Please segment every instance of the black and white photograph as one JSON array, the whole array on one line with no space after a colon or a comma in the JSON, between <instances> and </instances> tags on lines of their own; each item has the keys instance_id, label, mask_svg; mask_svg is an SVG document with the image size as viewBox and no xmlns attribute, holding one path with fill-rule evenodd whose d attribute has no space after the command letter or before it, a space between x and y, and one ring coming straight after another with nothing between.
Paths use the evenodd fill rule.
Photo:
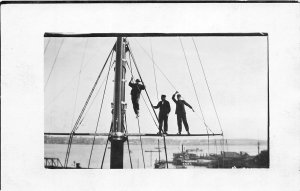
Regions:
<instances>
[{"instance_id":1,"label":"black and white photograph","mask_svg":"<svg viewBox=\"0 0 300 191\"><path fill-rule=\"evenodd\" d=\"M300 191L300 111L299 107L300 87L300 26L299 3L291 2L215 2L130 2L50 1L2 2L1 8L1 175L0 189L4 191L28 190L33 191L95 191L102 190L126 191L181 190L268 191Z\"/></svg>"},{"instance_id":2,"label":"black and white photograph","mask_svg":"<svg viewBox=\"0 0 300 191\"><path fill-rule=\"evenodd\" d=\"M58 169L66 168L127 169L133 168L152 169L228 168L269 168L268 127L268 35L263 33L235 34L58 34L46 33L44 40L44 75L45 107L44 162L45 168Z\"/></svg>"}]
</instances>

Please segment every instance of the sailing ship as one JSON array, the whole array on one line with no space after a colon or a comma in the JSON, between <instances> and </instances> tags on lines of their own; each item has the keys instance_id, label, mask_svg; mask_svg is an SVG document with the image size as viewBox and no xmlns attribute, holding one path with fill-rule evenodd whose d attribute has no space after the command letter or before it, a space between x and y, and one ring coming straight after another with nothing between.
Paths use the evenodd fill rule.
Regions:
<instances>
[{"instance_id":1,"label":"sailing ship","mask_svg":"<svg viewBox=\"0 0 300 191\"><path fill-rule=\"evenodd\" d=\"M143 156L143 162L144 160L144 152L142 142L142 137L161 137L163 140L163 147L165 154L165 160L158 159L155 163L155 168L168 168L168 161L166 141L166 137L183 137L187 136L192 137L208 137L208 141L210 136L219 136L224 137L220 121L208 84L207 79L206 83L217 119L220 127L220 133L215 133L211 131L205 122L197 94L193 78L182 42L180 40L185 59L193 86L195 95L200 109L207 132L204 134L196 134L184 135L174 134L162 135L154 133L141 133L139 128L139 133L128 133L127 127L126 114L127 105L125 100L126 80L127 70L133 77L133 69L136 69L138 76L140 79L142 84L144 84L142 76L132 50L129 37L121 34L116 35L116 41L111 49L101 70L95 82L75 123L71 132L69 133L43 133L46 135L67 135L69 136L64 164L62 165L60 161L56 159L45 159L45 167L54 168L73 168L68 165L71 151L73 139L76 136L88 136L93 137L92 150L93 149L96 137L101 136L107 137L107 140L101 166L103 169L103 163L107 148L110 141L110 169L121 169L125 166L123 165L124 157L124 144L127 144L128 150L130 150L129 137L139 137L141 144L141 149ZM113 102L111 111L105 111L107 112L111 112L112 118L109 132L103 133L97 133L97 127L95 133L77 133L78 128L80 127L84 119L85 112L101 76L103 75L103 72L106 67L114 68L114 79ZM79 35L46 33L45 36L50 37L75 37ZM154 105L146 88L145 92L147 100L152 107ZM152 108L152 112L154 115L155 124L157 127L158 117L156 111ZM198 58L201 63L197 46L193 38L192 37ZM206 78L205 72L202 64L201 67L204 77ZM75 164L74 168L81 168L79 164ZM131 168L133 167L131 157L130 155ZM140 125L139 117L137 118L139 127ZM172 85L165 74L164 76L168 81ZM90 160L88 166L87 168L90 168ZM176 160L176 156L174 156L173 160ZM155 63L152 57L153 65ZM185 168L183 164L181 168ZM160 155L160 149L159 151L159 157ZM145 161L144 163L144 169L145 167Z\"/></svg>"}]
</instances>

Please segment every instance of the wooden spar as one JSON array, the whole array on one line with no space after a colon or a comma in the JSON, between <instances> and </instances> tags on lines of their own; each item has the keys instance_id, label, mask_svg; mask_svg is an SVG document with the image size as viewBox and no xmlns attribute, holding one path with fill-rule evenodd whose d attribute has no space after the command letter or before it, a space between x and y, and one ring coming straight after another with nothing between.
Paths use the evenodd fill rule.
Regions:
<instances>
[{"instance_id":1,"label":"wooden spar","mask_svg":"<svg viewBox=\"0 0 300 191\"><path fill-rule=\"evenodd\" d=\"M123 167L124 142L126 139L124 126L125 112L125 85L126 63L125 56L126 56L125 52L126 40L124 37L117 37L116 48L116 63L115 67L114 90L114 95L113 118L113 126L110 135L109 139L111 143L110 167L112 169L122 169Z\"/></svg>"},{"instance_id":2,"label":"wooden spar","mask_svg":"<svg viewBox=\"0 0 300 191\"><path fill-rule=\"evenodd\" d=\"M189 134L191 135L185 134L180 134L182 135L174 134L168 134L163 136L170 137L193 137L200 136L198 137L205 136L223 136L223 134ZM162 135L147 133L127 133L129 134L124 134L125 137L132 136L137 136L154 137L162 137ZM107 136L105 137L112 135L109 133L75 133L72 135L77 136ZM69 133L44 133L44 135L49 136L68 136L71 134Z\"/></svg>"}]
</instances>

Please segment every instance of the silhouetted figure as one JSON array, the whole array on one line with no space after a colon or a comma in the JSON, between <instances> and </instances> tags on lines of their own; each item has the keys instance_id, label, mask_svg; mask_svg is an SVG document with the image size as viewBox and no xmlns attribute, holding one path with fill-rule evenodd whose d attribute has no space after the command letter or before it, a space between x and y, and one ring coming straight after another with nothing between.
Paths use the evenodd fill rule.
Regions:
<instances>
[{"instance_id":1,"label":"silhouetted figure","mask_svg":"<svg viewBox=\"0 0 300 191\"><path fill-rule=\"evenodd\" d=\"M158 134L161 134L163 123L164 125L164 134L167 134L168 128L168 116L171 110L170 105L170 104L166 99L166 95L162 95L161 97L161 101L156 105L158 106L153 106L153 108L158 109L158 108L160 109L159 114L159 130Z\"/></svg>"},{"instance_id":2,"label":"silhouetted figure","mask_svg":"<svg viewBox=\"0 0 300 191\"><path fill-rule=\"evenodd\" d=\"M185 101L181 99L181 96L177 91L173 94L172 99L176 104L176 109L175 114L177 114L178 133L180 136L182 129L182 121L188 134L190 134L189 129L188 123L187 122L186 113L184 105L188 106L188 107L194 111L191 105L190 105ZM177 93L177 99L176 101L175 96Z\"/></svg>"},{"instance_id":3,"label":"silhouetted figure","mask_svg":"<svg viewBox=\"0 0 300 191\"><path fill-rule=\"evenodd\" d=\"M142 90L145 90L145 86L139 83L142 82L138 79L137 78L135 83L133 83L133 79L132 77L130 83L129 81L129 86L132 88L131 93L131 98L133 106L134 111L137 117L139 117L139 103L140 95Z\"/></svg>"}]
</instances>

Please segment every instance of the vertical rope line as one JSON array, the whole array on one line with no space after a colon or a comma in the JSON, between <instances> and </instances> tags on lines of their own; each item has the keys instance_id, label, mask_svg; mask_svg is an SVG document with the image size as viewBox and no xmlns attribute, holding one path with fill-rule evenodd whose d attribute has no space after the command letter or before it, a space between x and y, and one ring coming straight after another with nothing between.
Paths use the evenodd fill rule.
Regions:
<instances>
[{"instance_id":1,"label":"vertical rope line","mask_svg":"<svg viewBox=\"0 0 300 191\"><path fill-rule=\"evenodd\" d=\"M164 145L165 153L166 161L167 167L168 169L168 163L167 150L166 145L165 136L163 136Z\"/></svg>"},{"instance_id":2,"label":"vertical rope line","mask_svg":"<svg viewBox=\"0 0 300 191\"><path fill-rule=\"evenodd\" d=\"M154 76L156 91L157 99L159 102L158 89L158 88L156 76L155 63L153 54L153 50L151 36L150 38L151 52L152 59L153 63L152 65L153 65Z\"/></svg>"},{"instance_id":3,"label":"vertical rope line","mask_svg":"<svg viewBox=\"0 0 300 191\"><path fill-rule=\"evenodd\" d=\"M55 65L57 61L58 56L62 47L64 40L64 38L63 38L60 45L59 49L54 60L54 62L52 66L48 77L44 86L44 89L46 89L48 82L50 78Z\"/></svg>"},{"instance_id":4,"label":"vertical rope line","mask_svg":"<svg viewBox=\"0 0 300 191\"><path fill-rule=\"evenodd\" d=\"M112 55L110 63L110 67L109 67L106 79L106 81L104 89L101 103L100 108L100 110L98 116L97 123L95 131L93 138L92 147L90 153L89 161L88 164L88 168L90 167L90 163L93 151L96 135L99 125L100 118L102 109L105 96L107 85L108 80L112 64L112 60L113 56Z\"/></svg>"}]
</instances>

